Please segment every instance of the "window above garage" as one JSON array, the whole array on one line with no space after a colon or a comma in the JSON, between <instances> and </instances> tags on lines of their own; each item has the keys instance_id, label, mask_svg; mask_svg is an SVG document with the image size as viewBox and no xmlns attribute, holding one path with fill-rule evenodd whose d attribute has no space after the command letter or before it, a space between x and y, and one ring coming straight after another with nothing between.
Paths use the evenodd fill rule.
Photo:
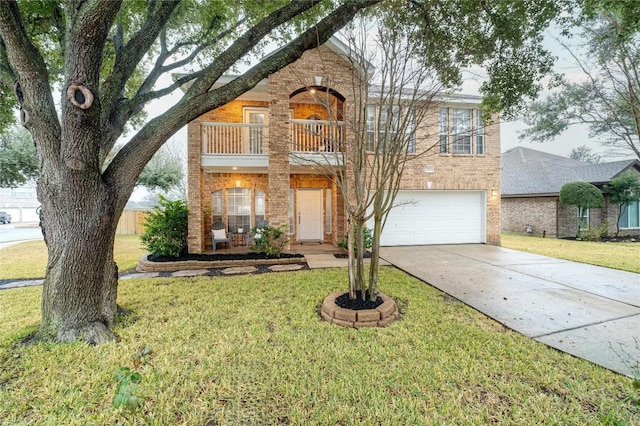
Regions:
<instances>
[{"instance_id":1,"label":"window above garage","mask_svg":"<svg viewBox=\"0 0 640 426\"><path fill-rule=\"evenodd\" d=\"M439 108L439 150L440 154L468 155L485 155L485 138L484 127L482 119L482 111L478 109L450 108Z\"/></svg>"}]
</instances>

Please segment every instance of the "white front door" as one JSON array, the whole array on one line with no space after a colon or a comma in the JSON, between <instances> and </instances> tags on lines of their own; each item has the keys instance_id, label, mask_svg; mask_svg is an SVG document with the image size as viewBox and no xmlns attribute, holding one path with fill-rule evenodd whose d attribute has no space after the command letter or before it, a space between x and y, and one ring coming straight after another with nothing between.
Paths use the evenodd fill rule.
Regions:
<instances>
[{"instance_id":1,"label":"white front door","mask_svg":"<svg viewBox=\"0 0 640 426\"><path fill-rule=\"evenodd\" d=\"M297 237L298 241L323 241L322 189L298 189L297 194L297 208L298 216Z\"/></svg>"}]
</instances>

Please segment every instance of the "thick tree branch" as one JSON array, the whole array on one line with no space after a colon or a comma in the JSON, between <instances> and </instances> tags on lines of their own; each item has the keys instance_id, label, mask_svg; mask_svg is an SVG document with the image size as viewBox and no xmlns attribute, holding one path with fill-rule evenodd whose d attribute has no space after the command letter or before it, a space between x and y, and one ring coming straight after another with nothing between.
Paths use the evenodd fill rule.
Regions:
<instances>
[{"instance_id":1,"label":"thick tree branch","mask_svg":"<svg viewBox=\"0 0 640 426\"><path fill-rule=\"evenodd\" d=\"M238 59L243 57L260 41L274 29L286 23L308 10L316 4L312 1L304 0L293 0L292 2L281 8L273 12L241 36L227 49L218 56L215 61L205 68L202 76L194 82L185 95L185 98L190 98L207 92L223 73L227 71Z\"/></svg>"},{"instance_id":2,"label":"thick tree branch","mask_svg":"<svg viewBox=\"0 0 640 426\"><path fill-rule=\"evenodd\" d=\"M102 150L106 153L113 146L110 134L120 133L117 123L117 111L120 106L119 101L123 95L126 84L138 65L161 33L180 0L173 0L158 3L152 2L148 5L147 18L139 30L126 45L117 50L116 60L112 72L106 79L101 88L101 96L103 107L101 118L101 126L106 139L102 144Z\"/></svg>"},{"instance_id":3,"label":"thick tree branch","mask_svg":"<svg viewBox=\"0 0 640 426\"><path fill-rule=\"evenodd\" d=\"M32 44L26 31L23 22L17 3L7 0L0 0L0 37L3 41L7 62L4 66L10 68L16 77L24 96L23 108L29 121L26 125L39 143L37 147L41 158L45 164L50 163L52 168L58 163L59 141L61 130L54 104L46 64L37 48Z\"/></svg>"},{"instance_id":4,"label":"thick tree branch","mask_svg":"<svg viewBox=\"0 0 640 426\"><path fill-rule=\"evenodd\" d=\"M269 75L296 60L307 50L321 45L345 25L361 10L376 4L382 0L352 0L346 1L314 26L235 80L225 85L223 89L208 90L218 78L220 70L215 67L209 67L203 71L203 75L196 82L201 88L188 91L181 101L164 114L148 122L116 156L103 175L105 180L113 185L133 190L133 184L146 164L163 143L184 125L206 112L232 100L253 87ZM218 57L223 63L233 64L245 54L257 41L254 35L239 38L250 46L234 44L231 48ZM124 204L130 191L122 191L122 195L118 202ZM235 58L230 57L232 51L239 55ZM204 92L196 95L205 87Z\"/></svg>"}]
</instances>

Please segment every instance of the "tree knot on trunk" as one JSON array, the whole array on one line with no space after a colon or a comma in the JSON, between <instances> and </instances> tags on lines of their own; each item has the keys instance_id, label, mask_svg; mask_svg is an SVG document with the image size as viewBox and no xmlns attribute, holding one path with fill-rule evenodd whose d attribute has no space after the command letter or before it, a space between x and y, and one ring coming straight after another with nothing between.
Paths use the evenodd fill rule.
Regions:
<instances>
[{"instance_id":1,"label":"tree knot on trunk","mask_svg":"<svg viewBox=\"0 0 640 426\"><path fill-rule=\"evenodd\" d=\"M67 90L67 99L75 106L84 110L90 108L93 103L94 97L91 91L85 86L78 83L71 83Z\"/></svg>"}]
</instances>

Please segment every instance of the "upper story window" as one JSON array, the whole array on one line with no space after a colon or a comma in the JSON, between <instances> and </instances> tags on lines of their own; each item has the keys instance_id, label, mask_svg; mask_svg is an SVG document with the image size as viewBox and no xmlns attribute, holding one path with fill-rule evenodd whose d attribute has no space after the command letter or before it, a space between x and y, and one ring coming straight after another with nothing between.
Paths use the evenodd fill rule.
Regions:
<instances>
[{"instance_id":1,"label":"upper story window","mask_svg":"<svg viewBox=\"0 0 640 426\"><path fill-rule=\"evenodd\" d=\"M439 108L439 143L440 153L463 154L469 155L471 154L484 155L485 149L484 127L482 121L482 114L481 110L473 109L449 108Z\"/></svg>"},{"instance_id":2,"label":"upper story window","mask_svg":"<svg viewBox=\"0 0 640 426\"><path fill-rule=\"evenodd\" d=\"M407 152L411 153L415 153L415 136L416 128L414 111L410 108L403 108L399 105L395 105L391 106L383 105L377 108L375 105L367 105L366 110L366 125L367 151L371 152L384 151L387 146L391 145L399 147L406 147Z\"/></svg>"}]
</instances>

